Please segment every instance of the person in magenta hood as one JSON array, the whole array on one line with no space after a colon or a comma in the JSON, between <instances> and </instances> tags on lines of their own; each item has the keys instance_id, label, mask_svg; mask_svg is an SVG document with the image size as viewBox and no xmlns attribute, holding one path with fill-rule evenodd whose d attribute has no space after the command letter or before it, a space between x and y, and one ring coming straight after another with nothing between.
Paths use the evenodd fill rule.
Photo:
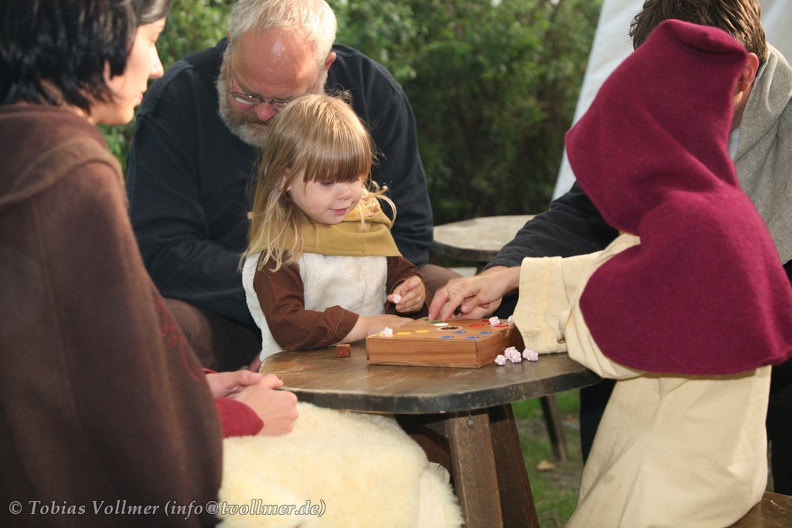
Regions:
<instances>
[{"instance_id":1,"label":"person in magenta hood","mask_svg":"<svg viewBox=\"0 0 792 528\"><path fill-rule=\"evenodd\" d=\"M670 19L660 24L643 44L619 66L605 82L587 113L567 134L567 148L578 182L606 221L621 233L604 251L573 257L526 258L521 265L519 298L514 318L527 346L541 353L564 351L602 376L617 380L583 473L578 506L567 526L702 526L720 527L733 524L761 499L767 482L765 415L767 410L771 368L792 356L792 293L770 233L749 197L741 190L728 152L733 90L747 57L745 48L723 30Z\"/></svg>"}]
</instances>

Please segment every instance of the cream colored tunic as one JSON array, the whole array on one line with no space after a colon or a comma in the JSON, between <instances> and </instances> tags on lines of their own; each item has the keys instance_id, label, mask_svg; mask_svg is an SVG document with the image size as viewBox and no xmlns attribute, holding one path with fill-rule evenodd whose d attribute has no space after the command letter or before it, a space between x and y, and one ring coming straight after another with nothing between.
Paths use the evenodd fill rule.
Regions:
<instances>
[{"instance_id":1,"label":"cream colored tunic","mask_svg":"<svg viewBox=\"0 0 792 528\"><path fill-rule=\"evenodd\" d=\"M732 525L761 499L767 478L765 418L770 384L770 366L730 376L697 377L654 373L633 370L609 360L592 340L578 305L579 297L587 280L601 264L619 252L640 242L636 236L622 235L602 252L571 258L526 258L521 266L519 301L513 316L527 346L541 353L568 351L571 357L600 375L617 381L597 433L590 457L584 468L578 505L566 528L721 527Z\"/></svg>"}]
</instances>

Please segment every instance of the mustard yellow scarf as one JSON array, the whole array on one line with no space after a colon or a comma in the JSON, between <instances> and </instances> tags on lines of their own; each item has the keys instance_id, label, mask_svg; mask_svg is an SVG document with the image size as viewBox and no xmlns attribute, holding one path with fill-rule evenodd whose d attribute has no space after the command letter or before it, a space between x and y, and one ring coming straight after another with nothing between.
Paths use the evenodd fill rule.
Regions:
<instances>
[{"instance_id":1,"label":"mustard yellow scarf","mask_svg":"<svg viewBox=\"0 0 792 528\"><path fill-rule=\"evenodd\" d=\"M359 208L354 208L344 219L340 224L331 225L314 222L306 217L302 226L303 252L335 256L401 256L390 232L392 221L380 210L368 217L361 223L361 214Z\"/></svg>"}]
</instances>

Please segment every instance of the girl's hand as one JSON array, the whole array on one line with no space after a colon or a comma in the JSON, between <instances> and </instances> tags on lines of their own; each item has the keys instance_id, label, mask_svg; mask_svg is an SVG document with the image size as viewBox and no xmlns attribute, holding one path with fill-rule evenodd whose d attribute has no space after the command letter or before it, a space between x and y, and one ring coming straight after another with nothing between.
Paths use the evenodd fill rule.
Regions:
<instances>
[{"instance_id":1,"label":"girl's hand","mask_svg":"<svg viewBox=\"0 0 792 528\"><path fill-rule=\"evenodd\" d=\"M415 321L414 319L392 315L382 315L376 316L362 318L360 319L365 319L368 324L368 328L366 334L367 336L379 333L387 327L392 329L397 328Z\"/></svg>"},{"instance_id":2,"label":"girl's hand","mask_svg":"<svg viewBox=\"0 0 792 528\"><path fill-rule=\"evenodd\" d=\"M419 311L423 308L426 298L426 289L420 277L415 275L400 283L386 299L390 302L394 302L397 313L411 313Z\"/></svg>"},{"instance_id":3,"label":"girl's hand","mask_svg":"<svg viewBox=\"0 0 792 528\"><path fill-rule=\"evenodd\" d=\"M392 315L385 314L385 315L370 316L368 317L360 316L353 329L341 342L348 343L364 340L367 336L379 333L387 327L392 329L400 327L406 324L414 322L414 319Z\"/></svg>"}]
</instances>

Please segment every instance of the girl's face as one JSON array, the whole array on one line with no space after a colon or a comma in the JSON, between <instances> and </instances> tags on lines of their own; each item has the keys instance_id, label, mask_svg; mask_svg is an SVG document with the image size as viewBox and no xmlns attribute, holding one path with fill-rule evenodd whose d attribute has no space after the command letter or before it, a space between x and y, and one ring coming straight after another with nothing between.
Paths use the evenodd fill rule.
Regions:
<instances>
[{"instance_id":1,"label":"girl's face","mask_svg":"<svg viewBox=\"0 0 792 528\"><path fill-rule=\"evenodd\" d=\"M137 28L135 39L123 74L110 78L109 71L105 71L105 79L113 94L113 101L98 103L92 107L91 120L95 122L111 125L127 124L134 116L134 110L142 101L143 95L147 89L149 79L161 77L164 71L156 47L156 42L165 26L166 18L147 24L142 25Z\"/></svg>"},{"instance_id":2,"label":"girl's face","mask_svg":"<svg viewBox=\"0 0 792 528\"><path fill-rule=\"evenodd\" d=\"M287 190L293 202L310 218L317 222L325 224L339 224L358 203L362 195L364 176L358 180L347 182L327 182L315 181L305 182L299 177Z\"/></svg>"}]
</instances>

